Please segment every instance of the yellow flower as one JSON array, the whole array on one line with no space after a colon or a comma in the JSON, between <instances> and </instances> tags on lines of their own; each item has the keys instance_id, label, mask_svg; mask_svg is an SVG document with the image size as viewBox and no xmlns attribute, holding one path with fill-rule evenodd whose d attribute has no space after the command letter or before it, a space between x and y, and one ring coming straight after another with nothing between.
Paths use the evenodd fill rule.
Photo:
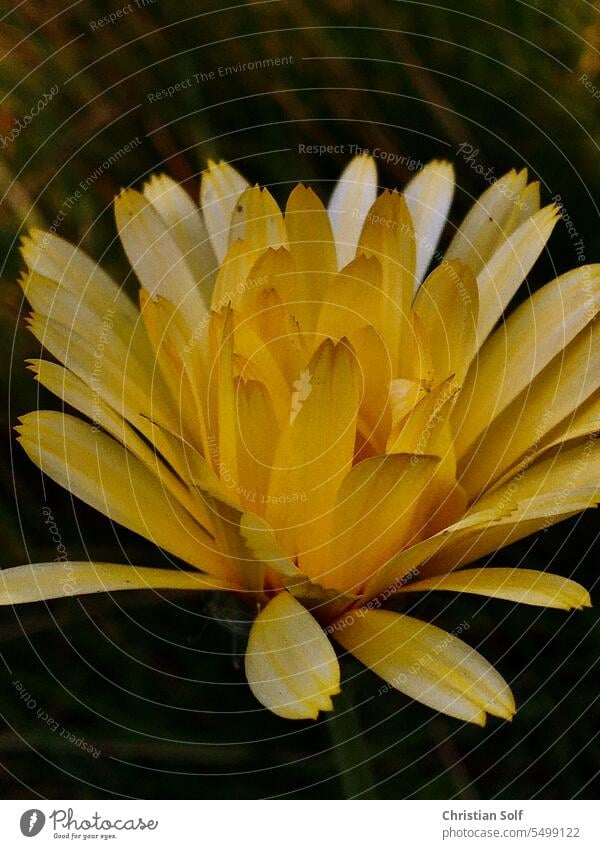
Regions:
<instances>
[{"instance_id":1,"label":"yellow flower","mask_svg":"<svg viewBox=\"0 0 600 849\"><path fill-rule=\"evenodd\" d=\"M443 256L437 248L453 195L453 168L436 160L417 173L403 192L378 192L374 161L365 155L347 165L326 210L312 189L297 185L282 212L268 190L251 186L231 165L211 163L202 180L200 211L182 188L165 176L152 178L142 191L126 190L114 202L119 237L140 284L139 307L86 254L52 234L35 231L23 240L23 253L28 269L21 284L33 309L29 327L58 362L30 360L36 379L85 418L45 410L23 416L18 438L31 459L51 478L115 521L151 540L188 566L159 569L100 563L69 563L69 593L144 588L232 591L256 611L246 654L246 674L255 697L279 716L302 719L330 709L341 680L334 642L399 690L452 717L483 724L487 713L510 719L515 708L509 686L488 662L456 636L405 614L380 608L393 595L435 590L463 592L564 609L589 606L588 592L569 579L527 569L461 567L597 503L599 455L592 442L599 423L600 344L593 319L598 308L600 265L580 267L555 279L501 320L504 312L545 246L560 213L553 205L540 209L538 183L527 184L527 171L512 171L487 189L466 217ZM5 569L0 599L5 605L64 595L65 564L49 563Z\"/></svg>"}]
</instances>

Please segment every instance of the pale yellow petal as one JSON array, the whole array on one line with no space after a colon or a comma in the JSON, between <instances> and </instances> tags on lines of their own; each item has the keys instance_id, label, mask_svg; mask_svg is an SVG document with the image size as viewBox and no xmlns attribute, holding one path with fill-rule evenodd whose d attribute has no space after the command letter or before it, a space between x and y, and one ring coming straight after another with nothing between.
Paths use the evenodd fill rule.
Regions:
<instances>
[{"instance_id":1,"label":"pale yellow petal","mask_svg":"<svg viewBox=\"0 0 600 849\"><path fill-rule=\"evenodd\" d=\"M499 496L498 502L507 511L501 518L448 537L445 545L439 547L437 551L419 570L423 577L446 573L493 553L514 542L580 513L584 510L595 506L600 500L600 487L584 487L561 492L559 490L521 501L514 506L510 505L511 490Z\"/></svg>"},{"instance_id":2,"label":"pale yellow petal","mask_svg":"<svg viewBox=\"0 0 600 849\"><path fill-rule=\"evenodd\" d=\"M580 584L561 576L535 570L487 567L479 569L465 569L437 577L416 581L401 588L398 592L416 592L434 590L441 590L463 592L537 606L568 610L591 606L589 594Z\"/></svg>"},{"instance_id":3,"label":"pale yellow petal","mask_svg":"<svg viewBox=\"0 0 600 849\"><path fill-rule=\"evenodd\" d=\"M28 360L29 366L41 384L92 421L93 425L104 430L116 439L160 479L167 488L205 528L210 529L210 520L205 510L201 510L189 490L160 457L130 424L104 401L93 388L82 381L76 375L59 365L45 360Z\"/></svg>"},{"instance_id":4,"label":"pale yellow petal","mask_svg":"<svg viewBox=\"0 0 600 849\"><path fill-rule=\"evenodd\" d=\"M105 347L110 347L111 353L118 361L140 370L145 370L152 355L138 312L134 323L127 316L123 317L115 305L103 313L99 312L98 307L91 299L78 295L68 288L34 272L21 276L19 282L25 295L36 314L44 317L47 321L59 324L67 330L84 337L97 353L97 360L102 359Z\"/></svg>"},{"instance_id":5,"label":"pale yellow petal","mask_svg":"<svg viewBox=\"0 0 600 849\"><path fill-rule=\"evenodd\" d=\"M458 432L456 445L458 456L462 455L494 417L498 416L531 382L542 370L594 317L600 308L600 264L580 267L560 276L536 292L514 311L486 342L472 366L453 413L454 428Z\"/></svg>"},{"instance_id":6,"label":"pale yellow petal","mask_svg":"<svg viewBox=\"0 0 600 849\"><path fill-rule=\"evenodd\" d=\"M151 203L165 223L172 238L176 243L184 258L186 263L198 285L206 305L210 303L217 267L216 258L202 214L184 187L166 175L162 174L152 176L143 188L143 194Z\"/></svg>"},{"instance_id":7,"label":"pale yellow petal","mask_svg":"<svg viewBox=\"0 0 600 849\"><path fill-rule=\"evenodd\" d=\"M523 459L535 453L544 437L561 422L567 422L574 412L600 386L600 331L597 324L592 324L590 328L586 328L557 356L542 371L523 392L508 405L501 415L496 418L469 452L465 454L459 469L461 482L471 499L488 488L504 473Z\"/></svg>"},{"instance_id":8,"label":"pale yellow petal","mask_svg":"<svg viewBox=\"0 0 600 849\"><path fill-rule=\"evenodd\" d=\"M225 257L229 243L229 229L233 210L240 195L249 185L246 179L232 166L222 161L216 164L209 159L207 170L203 173L200 193L202 212L217 260L220 264Z\"/></svg>"},{"instance_id":9,"label":"pale yellow petal","mask_svg":"<svg viewBox=\"0 0 600 849\"><path fill-rule=\"evenodd\" d=\"M494 327L519 287L530 271L542 252L560 216L556 206L551 204L538 212L525 222L502 243L478 274L477 281L479 292L478 343L480 347Z\"/></svg>"},{"instance_id":10,"label":"pale yellow petal","mask_svg":"<svg viewBox=\"0 0 600 849\"><path fill-rule=\"evenodd\" d=\"M477 275L493 255L495 251L511 234L514 213L521 200L521 193L525 188L527 180L526 168L518 173L513 169L508 173L496 181L476 200L458 229L446 253L446 259L458 259L471 267L473 273Z\"/></svg>"},{"instance_id":11,"label":"pale yellow petal","mask_svg":"<svg viewBox=\"0 0 600 849\"><path fill-rule=\"evenodd\" d=\"M168 393L160 375L154 372L151 361L144 366L132 357L123 358L118 356L118 347L111 344L110 326L97 337L78 333L77 326L69 327L34 312L28 320L28 327L43 347L88 385L115 410L141 429L143 425L139 420L143 415L152 418L158 415L162 420L169 420L172 416Z\"/></svg>"},{"instance_id":12,"label":"pale yellow petal","mask_svg":"<svg viewBox=\"0 0 600 849\"><path fill-rule=\"evenodd\" d=\"M377 196L377 168L374 160L369 154L362 154L354 157L345 168L336 184L328 205L328 211L336 243L338 267L342 268L354 258L359 237L365 218Z\"/></svg>"},{"instance_id":13,"label":"pale yellow petal","mask_svg":"<svg viewBox=\"0 0 600 849\"><path fill-rule=\"evenodd\" d=\"M454 168L451 163L440 160L433 160L423 167L408 183L403 192L412 219L416 246L416 260L415 289L420 284L435 254L439 240L446 223L454 192L455 178Z\"/></svg>"},{"instance_id":14,"label":"pale yellow petal","mask_svg":"<svg viewBox=\"0 0 600 849\"><path fill-rule=\"evenodd\" d=\"M262 704L278 716L291 719L316 719L320 711L329 711L333 709L331 697L340 691L340 672L335 652L324 632L308 611L286 591L276 595L258 615L251 629L245 657L246 676L253 693Z\"/></svg>"},{"instance_id":15,"label":"pale yellow petal","mask_svg":"<svg viewBox=\"0 0 600 849\"><path fill-rule=\"evenodd\" d=\"M394 688L438 711L463 720L484 725L487 713L510 720L515 711L514 701L509 687L497 671L478 653L456 637L437 627L407 616L388 611L358 609L332 625L332 634L340 644Z\"/></svg>"},{"instance_id":16,"label":"pale yellow petal","mask_svg":"<svg viewBox=\"0 0 600 849\"><path fill-rule=\"evenodd\" d=\"M0 605L16 604L102 592L113 592L123 590L134 590L169 589L198 591L215 590L235 590L236 586L207 575L175 569L150 568L108 563L66 561L62 562L41 563L8 568L0 571Z\"/></svg>"},{"instance_id":17,"label":"pale yellow petal","mask_svg":"<svg viewBox=\"0 0 600 849\"><path fill-rule=\"evenodd\" d=\"M122 191L115 201L115 216L118 232L129 261L142 286L154 297L161 295L178 307L182 307L185 311L191 334L206 319L207 307L201 295L199 283L192 273L186 261L186 257L175 238L170 226L166 223L151 203L140 192L131 189Z\"/></svg>"},{"instance_id":18,"label":"pale yellow petal","mask_svg":"<svg viewBox=\"0 0 600 849\"><path fill-rule=\"evenodd\" d=\"M121 321L134 325L139 317L137 308L126 294L84 251L52 233L34 229L23 238L21 246L22 255L30 270L59 284L72 293L78 301L85 304L102 316L109 314L118 315Z\"/></svg>"}]
</instances>

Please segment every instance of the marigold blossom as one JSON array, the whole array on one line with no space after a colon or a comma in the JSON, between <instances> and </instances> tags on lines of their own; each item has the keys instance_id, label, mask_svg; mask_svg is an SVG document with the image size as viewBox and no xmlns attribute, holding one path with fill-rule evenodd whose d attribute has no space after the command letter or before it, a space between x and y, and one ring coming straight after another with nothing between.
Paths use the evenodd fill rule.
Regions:
<instances>
[{"instance_id":1,"label":"marigold blossom","mask_svg":"<svg viewBox=\"0 0 600 849\"><path fill-rule=\"evenodd\" d=\"M379 191L374 160L364 154L348 163L325 209L314 190L297 184L282 211L268 190L248 183L231 165L210 163L201 183L200 209L183 188L165 176L153 177L140 191L124 190L114 202L120 240L140 284L138 304L81 250L52 234L35 231L23 239L23 291L33 309L28 326L55 361L29 360L36 379L83 416L40 410L24 415L17 429L22 447L44 473L114 521L146 537L177 559L169 569L82 562L70 564L70 582L77 593L150 588L232 592L255 611L244 664L251 689L261 703L283 718L306 719L332 709L341 676L334 643L357 658L393 687L447 715L484 725L486 713L509 719L516 709L508 684L486 660L454 634L384 606L392 596L430 591L461 592L568 610L589 605L588 592L570 579L526 568L467 566L506 545L597 504L600 348L595 317L599 303L600 265L585 265L556 278L503 318L510 302L545 247L560 214L554 205L540 208L539 185L513 170L490 186L472 207L443 254L437 249L454 193L453 167L435 160L416 174L403 191ZM62 596L63 564L44 563L2 570L0 603L12 604Z\"/></svg>"}]
</instances>

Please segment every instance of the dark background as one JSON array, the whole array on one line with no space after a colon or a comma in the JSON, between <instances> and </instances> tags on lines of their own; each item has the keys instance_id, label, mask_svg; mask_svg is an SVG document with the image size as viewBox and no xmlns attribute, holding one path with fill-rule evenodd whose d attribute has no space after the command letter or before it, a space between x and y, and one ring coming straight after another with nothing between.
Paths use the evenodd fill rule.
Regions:
<instances>
[{"instance_id":1,"label":"dark background","mask_svg":"<svg viewBox=\"0 0 600 849\"><path fill-rule=\"evenodd\" d=\"M220 10L218 4L135 0L115 23L98 26L98 20L128 3L30 1L4 7L0 23L0 197L0 327L2 404L1 488L2 566L53 559L57 554L40 509L49 506L70 559L122 560L121 545L132 562L161 566L162 554L80 504L39 474L12 439L17 416L39 405L57 407L57 401L38 392L22 361L40 351L25 327L19 287L18 235L30 224L49 225L64 211L57 233L81 244L121 279L128 272L115 233L110 202L121 186L137 184L155 169L165 170L195 194L207 157L230 159L253 181L268 185L281 201L296 180L310 181L324 199L355 144L423 162L436 155L456 160L459 186L451 219L455 225L487 183L456 152L463 143L478 149L477 160L495 175L524 164L541 183L545 203L560 193L578 238L560 223L547 253L527 281L530 289L578 263L575 242L581 237L587 261L600 261L598 217L600 98L600 13L588 2L474 0L449 3L270 0ZM379 681L356 664L342 667L349 686L337 713L311 724L285 722L260 709L245 684L241 662L245 636L227 602L175 594L125 593L0 609L0 797L335 797L359 794L375 781L377 796L392 798L588 798L598 794L598 664L600 636L596 611L569 614L468 597L434 596L414 602L415 613L450 629L464 620L469 626L465 638L497 666L513 687L520 709L512 724L491 719L483 730L437 715L394 692L379 696ZM597 579L596 514L590 513L495 555L496 564L551 568L592 588ZM152 103L149 94L211 70L216 77ZM218 69L285 55L294 61L269 69L238 69L221 78ZM43 111L15 136L13 128L51 86L59 87ZM411 171L379 161L382 186L402 185ZM341 144L338 154L302 155L298 145ZM137 137L134 150L106 168L102 163ZM93 185L69 208L68 200L91 174ZM81 740L101 754L85 752Z\"/></svg>"}]
</instances>

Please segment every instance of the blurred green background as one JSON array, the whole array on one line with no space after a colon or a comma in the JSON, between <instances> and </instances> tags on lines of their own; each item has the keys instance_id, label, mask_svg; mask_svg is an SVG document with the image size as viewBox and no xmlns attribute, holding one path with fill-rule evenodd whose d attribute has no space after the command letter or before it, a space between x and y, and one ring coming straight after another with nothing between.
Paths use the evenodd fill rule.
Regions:
<instances>
[{"instance_id":1,"label":"blurred green background","mask_svg":"<svg viewBox=\"0 0 600 849\"><path fill-rule=\"evenodd\" d=\"M165 170L195 194L208 157L228 159L283 200L292 182L309 181L324 198L355 145L392 154L397 164L379 159L381 184L395 187L411 176L406 164L439 156L456 160L459 186L451 218L455 225L487 183L457 151L468 143L494 175L524 164L541 183L545 202L560 193L578 238L560 224L545 255L528 281L530 289L576 264L578 239L588 261L600 261L598 214L600 114L600 10L589 2L477 0L444 4L383 0L268 0L220 9L219 4L137 0L109 2L26 2L3 7L0 22L0 247L1 251L0 326L2 405L1 489L2 566L53 558L56 551L40 510L49 505L70 558L121 560L121 545L134 563L161 565L161 553L83 506L38 473L12 439L17 416L39 405L56 407L56 401L39 393L22 361L40 350L25 328L20 291L18 237L27 226L57 224L57 233L81 244L121 279L128 273L115 233L110 202L121 186L137 184L155 169ZM439 716L396 693L378 695L379 681L356 665L344 665L349 695L336 714L311 724L289 724L260 709L245 685L241 659L246 635L225 603L175 594L126 593L64 600L0 611L0 797L341 797L362 792L372 780L381 798L586 798L598 794L598 667L600 632L595 610L571 615L473 598L431 597L414 603L415 613L449 629L466 620L466 639L497 665L513 687L520 709L512 724L491 720L483 731ZM597 579L596 516L592 513L507 549L494 559L500 565L521 564L573 576L590 589ZM309 156L300 145L338 145L338 152ZM192 78L193 83L159 99L156 93ZM269 69L242 66L288 56ZM24 121L42 96L46 105L28 122Z\"/></svg>"}]
</instances>

